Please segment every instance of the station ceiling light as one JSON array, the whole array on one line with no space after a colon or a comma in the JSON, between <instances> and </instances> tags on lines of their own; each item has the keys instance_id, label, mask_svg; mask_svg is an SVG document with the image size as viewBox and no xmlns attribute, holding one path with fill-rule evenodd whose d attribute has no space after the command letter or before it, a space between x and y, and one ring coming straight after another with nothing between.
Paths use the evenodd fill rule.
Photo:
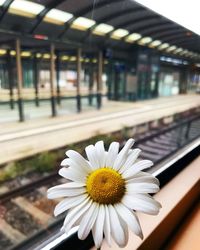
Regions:
<instances>
[{"instance_id":1,"label":"station ceiling light","mask_svg":"<svg viewBox=\"0 0 200 250\"><path fill-rule=\"evenodd\" d=\"M41 11L45 9L45 6L44 6L40 4L28 1L22 0L14 0L10 6L9 11L9 13L15 14L32 18L39 14Z\"/></svg>"},{"instance_id":2,"label":"station ceiling light","mask_svg":"<svg viewBox=\"0 0 200 250\"><path fill-rule=\"evenodd\" d=\"M74 16L70 13L66 12L56 9L51 9L46 15L44 19L44 21L59 25L62 25L71 19Z\"/></svg>"},{"instance_id":3,"label":"station ceiling light","mask_svg":"<svg viewBox=\"0 0 200 250\"><path fill-rule=\"evenodd\" d=\"M194 57L195 55L195 53L191 51L189 51L188 54L189 57Z\"/></svg>"},{"instance_id":4,"label":"station ceiling light","mask_svg":"<svg viewBox=\"0 0 200 250\"><path fill-rule=\"evenodd\" d=\"M97 35L101 35L102 36L112 31L114 28L113 26L103 23L102 23L98 25L97 25L93 31L92 33Z\"/></svg>"},{"instance_id":5,"label":"station ceiling light","mask_svg":"<svg viewBox=\"0 0 200 250\"><path fill-rule=\"evenodd\" d=\"M140 34L136 33L134 33L130 34L130 35L126 37L125 41L128 42L132 43L133 42L137 41L138 40L142 37Z\"/></svg>"},{"instance_id":6,"label":"station ceiling light","mask_svg":"<svg viewBox=\"0 0 200 250\"><path fill-rule=\"evenodd\" d=\"M90 59L89 58L85 58L84 62L87 63L91 62L90 61Z\"/></svg>"},{"instance_id":7,"label":"station ceiling light","mask_svg":"<svg viewBox=\"0 0 200 250\"><path fill-rule=\"evenodd\" d=\"M30 57L31 56L31 52L27 51L22 51L21 54L22 57Z\"/></svg>"},{"instance_id":8,"label":"station ceiling light","mask_svg":"<svg viewBox=\"0 0 200 250\"><path fill-rule=\"evenodd\" d=\"M166 52L171 52L177 49L177 46L173 45L169 47L166 49Z\"/></svg>"},{"instance_id":9,"label":"station ceiling light","mask_svg":"<svg viewBox=\"0 0 200 250\"><path fill-rule=\"evenodd\" d=\"M150 37L143 37L142 39L138 41L138 44L141 45L145 45L150 43L151 41L152 43L152 38Z\"/></svg>"},{"instance_id":10,"label":"station ceiling light","mask_svg":"<svg viewBox=\"0 0 200 250\"><path fill-rule=\"evenodd\" d=\"M93 63L97 63L97 59L94 58L92 61Z\"/></svg>"},{"instance_id":11,"label":"station ceiling light","mask_svg":"<svg viewBox=\"0 0 200 250\"><path fill-rule=\"evenodd\" d=\"M183 49L182 48L178 48L174 50L173 53L177 54L183 51Z\"/></svg>"},{"instance_id":12,"label":"station ceiling light","mask_svg":"<svg viewBox=\"0 0 200 250\"><path fill-rule=\"evenodd\" d=\"M67 61L69 60L69 56L65 55L61 57L61 60L66 61Z\"/></svg>"},{"instance_id":13,"label":"station ceiling light","mask_svg":"<svg viewBox=\"0 0 200 250\"><path fill-rule=\"evenodd\" d=\"M159 40L156 40L152 41L149 45L149 47L154 48L159 46L162 42Z\"/></svg>"},{"instance_id":14,"label":"station ceiling light","mask_svg":"<svg viewBox=\"0 0 200 250\"><path fill-rule=\"evenodd\" d=\"M46 59L50 59L50 54L46 53L44 55L43 53L43 58Z\"/></svg>"},{"instance_id":15,"label":"station ceiling light","mask_svg":"<svg viewBox=\"0 0 200 250\"><path fill-rule=\"evenodd\" d=\"M40 53L36 53L36 58L41 58L42 56L42 54Z\"/></svg>"},{"instance_id":16,"label":"station ceiling light","mask_svg":"<svg viewBox=\"0 0 200 250\"><path fill-rule=\"evenodd\" d=\"M112 32L111 37L112 38L118 40L119 40L124 37L128 35L129 33L129 31L125 29L116 29L116 30Z\"/></svg>"},{"instance_id":17,"label":"station ceiling light","mask_svg":"<svg viewBox=\"0 0 200 250\"><path fill-rule=\"evenodd\" d=\"M168 43L165 43L161 44L158 48L159 50L163 50L169 47L170 45Z\"/></svg>"},{"instance_id":18,"label":"station ceiling light","mask_svg":"<svg viewBox=\"0 0 200 250\"><path fill-rule=\"evenodd\" d=\"M5 55L7 52L5 49L0 49L0 56Z\"/></svg>"},{"instance_id":19,"label":"station ceiling light","mask_svg":"<svg viewBox=\"0 0 200 250\"><path fill-rule=\"evenodd\" d=\"M84 30L83 31L88 29L92 27L94 25L95 25L96 22L94 20L83 17L78 17L78 18L74 20L71 26L71 28L80 30Z\"/></svg>"},{"instance_id":20,"label":"station ceiling light","mask_svg":"<svg viewBox=\"0 0 200 250\"><path fill-rule=\"evenodd\" d=\"M16 51L15 50L11 50L10 53L11 56L15 56L16 55Z\"/></svg>"},{"instance_id":21,"label":"station ceiling light","mask_svg":"<svg viewBox=\"0 0 200 250\"><path fill-rule=\"evenodd\" d=\"M180 54L180 55L184 55L188 53L189 52L186 48L186 50L183 50Z\"/></svg>"},{"instance_id":22,"label":"station ceiling light","mask_svg":"<svg viewBox=\"0 0 200 250\"><path fill-rule=\"evenodd\" d=\"M73 62L77 60L77 57L75 56L71 56L69 59L69 61Z\"/></svg>"}]
</instances>

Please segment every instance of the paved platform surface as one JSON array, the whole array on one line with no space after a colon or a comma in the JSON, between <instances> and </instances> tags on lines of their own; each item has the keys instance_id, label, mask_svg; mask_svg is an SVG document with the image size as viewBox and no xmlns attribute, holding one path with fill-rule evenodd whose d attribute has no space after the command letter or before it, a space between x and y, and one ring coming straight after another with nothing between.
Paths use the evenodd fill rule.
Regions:
<instances>
[{"instance_id":1,"label":"paved platform surface","mask_svg":"<svg viewBox=\"0 0 200 250\"><path fill-rule=\"evenodd\" d=\"M66 145L90 138L92 136L99 134L103 134L119 130L126 126L132 126L178 113L195 107L200 106L200 95L181 95L177 96L161 98L133 103L117 102L107 102L101 111L92 110L78 114L65 115L54 118L45 118L30 120L24 123L13 122L11 123L0 123L0 145L1 149L0 154L0 164L30 156L37 153L62 147L66 146Z\"/></svg>"}]
</instances>

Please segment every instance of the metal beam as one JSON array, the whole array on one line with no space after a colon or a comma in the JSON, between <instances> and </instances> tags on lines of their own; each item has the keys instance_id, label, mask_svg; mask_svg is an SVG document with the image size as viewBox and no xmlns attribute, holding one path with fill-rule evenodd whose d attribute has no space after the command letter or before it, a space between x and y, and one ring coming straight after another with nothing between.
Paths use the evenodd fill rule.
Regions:
<instances>
[{"instance_id":1,"label":"metal beam","mask_svg":"<svg viewBox=\"0 0 200 250\"><path fill-rule=\"evenodd\" d=\"M92 34L92 32L96 27L99 23L106 23L111 21L113 19L125 16L130 13L136 14L134 13L137 12L141 12L141 10L144 10L144 12L148 12L147 11L143 9L145 8L140 7L136 8L130 9L123 11L122 10L112 13L114 14L110 14L103 18L97 20L98 22L98 24L97 24L93 26L86 32L86 36L84 37L83 42ZM145 19L140 17L135 19L137 23L137 20L140 21ZM114 28L117 29L117 28L118 27ZM112 33L112 32L113 31L109 32ZM152 18L152 15L151 16ZM154 16L155 18L155 15Z\"/></svg>"},{"instance_id":2,"label":"metal beam","mask_svg":"<svg viewBox=\"0 0 200 250\"><path fill-rule=\"evenodd\" d=\"M9 89L10 103L10 107L13 111L14 107L14 95L13 91L14 77L13 71L12 60L10 53L10 50L8 50L7 53L7 59L8 75L8 81Z\"/></svg>"},{"instance_id":3,"label":"metal beam","mask_svg":"<svg viewBox=\"0 0 200 250\"><path fill-rule=\"evenodd\" d=\"M156 19L160 19L161 17L154 14L151 15L150 15L144 19L144 17L140 17L126 21L115 27L115 29L121 28L125 28L130 25L132 24L133 26L133 24L137 26L140 26L140 28L150 27L153 26L154 28L155 24L150 25L147 21L144 25L143 23L148 20L148 21ZM124 41L128 35L134 32L138 32L138 28L134 28L134 29L129 30L129 34L126 36L121 40L118 42ZM111 31L111 32L107 34L106 38L110 38L111 35L113 31ZM141 26L140 24L141 22Z\"/></svg>"},{"instance_id":4,"label":"metal beam","mask_svg":"<svg viewBox=\"0 0 200 250\"><path fill-rule=\"evenodd\" d=\"M96 22L101 23L105 23L109 22L114 19L117 18L125 16L132 13L132 14L136 14L134 13L139 12L141 14L142 14L141 11L149 13L148 12L148 11L142 7L138 7L136 8L130 8L125 10L121 10L120 8L120 10L116 12L112 12L107 15L106 16L96 20L98 21Z\"/></svg>"},{"instance_id":5,"label":"metal beam","mask_svg":"<svg viewBox=\"0 0 200 250\"><path fill-rule=\"evenodd\" d=\"M55 117L57 115L56 108L56 102L55 85L55 48L54 44L51 44L50 47L50 83L51 99L52 115L52 117Z\"/></svg>"},{"instance_id":6,"label":"metal beam","mask_svg":"<svg viewBox=\"0 0 200 250\"><path fill-rule=\"evenodd\" d=\"M130 30L130 34L134 32L137 32L144 36L144 34L145 33L141 32L141 28L142 30L146 28L145 27L151 28L151 27L155 28L154 27L158 30L163 29L163 26L167 26L167 28L170 24L170 26L172 25L169 21L165 21L164 19L163 23L161 23L155 27L155 23L151 24L145 23L147 24L141 25L140 24L140 28L137 28ZM127 37L128 37L128 35L126 36L122 39L123 42L126 38Z\"/></svg>"},{"instance_id":7,"label":"metal beam","mask_svg":"<svg viewBox=\"0 0 200 250\"><path fill-rule=\"evenodd\" d=\"M46 15L51 9L55 8L60 4L65 1L67 0L52 0L46 7L46 8L39 13L36 18L32 28L29 33L32 34L34 33L40 24L43 20Z\"/></svg>"},{"instance_id":8,"label":"metal beam","mask_svg":"<svg viewBox=\"0 0 200 250\"><path fill-rule=\"evenodd\" d=\"M39 107L39 95L38 97L39 91L37 90L39 90L38 86L39 78L39 71L38 73L39 69L38 64L39 64L38 60L36 56L36 52L34 55L33 61L33 65L34 79L35 95L35 103L36 107Z\"/></svg>"},{"instance_id":9,"label":"metal beam","mask_svg":"<svg viewBox=\"0 0 200 250\"><path fill-rule=\"evenodd\" d=\"M167 29L165 30L156 34L155 36L154 34L154 39L159 39L161 40L166 37L170 35L175 34L186 33L186 32L183 28L179 27L180 28L175 27L173 28L169 29L171 30Z\"/></svg>"},{"instance_id":10,"label":"metal beam","mask_svg":"<svg viewBox=\"0 0 200 250\"><path fill-rule=\"evenodd\" d=\"M92 106L93 100L93 92L94 76L94 67L92 61L90 61L89 65L89 69L88 74L89 72L89 92L88 96L89 106Z\"/></svg>"},{"instance_id":11,"label":"metal beam","mask_svg":"<svg viewBox=\"0 0 200 250\"><path fill-rule=\"evenodd\" d=\"M163 20L165 21L161 21L157 24L152 24L148 25L148 24L143 26L136 30L139 32L144 36L154 36L152 35L157 34L157 32L161 30L161 31L164 30L168 30L174 27L175 24L169 21Z\"/></svg>"},{"instance_id":12,"label":"metal beam","mask_svg":"<svg viewBox=\"0 0 200 250\"><path fill-rule=\"evenodd\" d=\"M165 41L170 43L178 41L181 39L183 40L187 40L196 39L196 37L187 36L183 34L178 34L170 36L166 39L165 40Z\"/></svg>"},{"instance_id":13,"label":"metal beam","mask_svg":"<svg viewBox=\"0 0 200 250\"><path fill-rule=\"evenodd\" d=\"M116 4L116 2L121 2L125 0L104 0L103 2L103 0L98 2L94 5L90 5L89 7L86 7L80 10L75 13L73 18L68 21L65 26L63 31L58 35L58 38L62 38L68 30L75 19L80 16L84 16L89 12L93 10L94 7L95 9L96 10L105 6L108 4Z\"/></svg>"},{"instance_id":14,"label":"metal beam","mask_svg":"<svg viewBox=\"0 0 200 250\"><path fill-rule=\"evenodd\" d=\"M178 41L179 44L184 45L196 45L197 43L200 44L200 40L198 41L195 39L190 40L186 41L185 39L183 40Z\"/></svg>"},{"instance_id":15,"label":"metal beam","mask_svg":"<svg viewBox=\"0 0 200 250\"><path fill-rule=\"evenodd\" d=\"M140 23L144 23L144 17L140 17L136 18L126 21L123 23L115 27L115 30L119 28L127 28L125 27L131 24L134 24L138 26ZM161 17L157 17L154 13L153 15L151 15L145 18L145 20L151 20L156 19ZM113 31L112 31L107 34L106 35L104 41L110 38L111 35ZM149 27L150 27L149 23L146 23L142 26ZM87 34L85 38L84 38L82 42L85 42L88 37L88 36ZM138 30L134 29L136 30L131 30L129 34L133 33L131 32L135 32ZM151 26L155 26L155 24L154 24ZM125 39L128 35L127 36L123 38ZM120 39L119 43L121 41Z\"/></svg>"},{"instance_id":16,"label":"metal beam","mask_svg":"<svg viewBox=\"0 0 200 250\"><path fill-rule=\"evenodd\" d=\"M1 6L2 11L0 15L0 23L2 21L8 10L10 6L14 0L8 0L3 4L2 8Z\"/></svg>"},{"instance_id":17,"label":"metal beam","mask_svg":"<svg viewBox=\"0 0 200 250\"><path fill-rule=\"evenodd\" d=\"M97 80L97 109L100 109L102 105L102 82L103 66L103 55L102 51L99 51L98 56L98 65Z\"/></svg>"},{"instance_id":18,"label":"metal beam","mask_svg":"<svg viewBox=\"0 0 200 250\"><path fill-rule=\"evenodd\" d=\"M121 23L115 27L115 29L122 28L126 28L131 25L137 23L138 25L141 21L142 24L144 21L147 21L155 19L160 19L161 17L155 14L152 14L148 16L144 18L145 17L132 18L134 19L127 20ZM148 26L148 21L147 24ZM131 30L130 32L132 32Z\"/></svg>"},{"instance_id":19,"label":"metal beam","mask_svg":"<svg viewBox=\"0 0 200 250\"><path fill-rule=\"evenodd\" d=\"M22 66L21 57L21 43L19 39L16 39L16 45L15 43L16 49L16 60L17 78L17 82L18 100L19 117L19 121L22 122L24 121L25 117L24 117L23 100L22 94L23 82Z\"/></svg>"},{"instance_id":20,"label":"metal beam","mask_svg":"<svg viewBox=\"0 0 200 250\"><path fill-rule=\"evenodd\" d=\"M39 40L37 39L33 36L32 35L19 32L12 31L10 30L0 29L0 34L4 34L8 35L12 37L12 42L13 40L13 36L15 40L15 38L26 39L24 38L28 39L38 41L42 44L42 42L44 42L44 46L43 47L50 43L52 43L56 44L70 46L68 45L73 45L74 47L75 48L82 45L81 43L76 41L72 40L65 39L64 41L62 40L48 38L47 40ZM2 44L5 44L5 42L2 42Z\"/></svg>"},{"instance_id":21,"label":"metal beam","mask_svg":"<svg viewBox=\"0 0 200 250\"><path fill-rule=\"evenodd\" d=\"M60 84L59 86L60 80L60 70L61 66L60 53L58 52L55 54L57 55L56 60L56 75L57 91L57 104L60 105L61 103L60 88Z\"/></svg>"},{"instance_id":22,"label":"metal beam","mask_svg":"<svg viewBox=\"0 0 200 250\"><path fill-rule=\"evenodd\" d=\"M82 51L81 48L78 48L77 51L77 111L78 113L81 112L81 98L80 91L81 75L81 55Z\"/></svg>"}]
</instances>

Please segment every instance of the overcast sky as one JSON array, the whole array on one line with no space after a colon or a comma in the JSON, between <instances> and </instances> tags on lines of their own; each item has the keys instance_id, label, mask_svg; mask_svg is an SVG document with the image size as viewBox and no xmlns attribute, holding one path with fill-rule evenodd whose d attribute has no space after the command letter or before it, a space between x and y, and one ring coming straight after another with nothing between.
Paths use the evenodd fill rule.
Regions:
<instances>
[{"instance_id":1,"label":"overcast sky","mask_svg":"<svg viewBox=\"0 0 200 250\"><path fill-rule=\"evenodd\" d=\"M200 0L134 0L137 2L142 4L156 12L174 21L188 29L200 35Z\"/></svg>"}]
</instances>

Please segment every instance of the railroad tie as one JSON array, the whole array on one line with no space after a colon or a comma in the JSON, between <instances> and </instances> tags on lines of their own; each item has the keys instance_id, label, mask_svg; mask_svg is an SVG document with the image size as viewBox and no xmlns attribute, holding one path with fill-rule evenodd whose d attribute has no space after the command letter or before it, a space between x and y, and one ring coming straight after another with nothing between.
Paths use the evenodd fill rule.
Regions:
<instances>
[{"instance_id":1,"label":"railroad tie","mask_svg":"<svg viewBox=\"0 0 200 250\"><path fill-rule=\"evenodd\" d=\"M1 230L3 234L15 244L16 244L26 239L26 236L22 233L18 231L18 230L14 228L5 221L4 219L0 218L0 232Z\"/></svg>"},{"instance_id":2,"label":"railroad tie","mask_svg":"<svg viewBox=\"0 0 200 250\"><path fill-rule=\"evenodd\" d=\"M52 219L52 216L44 212L36 207L30 202L25 198L20 196L12 200L13 204L14 203L26 212L30 214L37 222L43 226L48 226Z\"/></svg>"}]
</instances>

